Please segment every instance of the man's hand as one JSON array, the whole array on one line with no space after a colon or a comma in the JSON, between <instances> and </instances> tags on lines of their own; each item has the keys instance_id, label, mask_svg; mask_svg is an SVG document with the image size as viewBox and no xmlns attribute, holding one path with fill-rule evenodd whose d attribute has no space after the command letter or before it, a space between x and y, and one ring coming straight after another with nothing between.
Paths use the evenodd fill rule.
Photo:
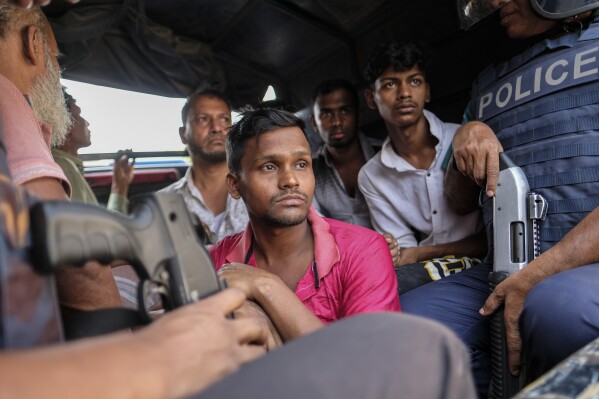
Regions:
<instances>
[{"instance_id":1,"label":"man's hand","mask_svg":"<svg viewBox=\"0 0 599 399\"><path fill-rule=\"evenodd\" d=\"M504 151L492 130L486 124L479 122L470 122L463 125L457 130L452 143L454 160L461 173L471 178L480 186L484 184L486 179L486 192L489 197L494 195L499 176L499 153Z\"/></svg>"},{"instance_id":2,"label":"man's hand","mask_svg":"<svg viewBox=\"0 0 599 399\"><path fill-rule=\"evenodd\" d=\"M135 159L131 160L124 154L115 161L113 167L113 176L111 192L116 193L124 197L127 197L129 187L134 177L134 167Z\"/></svg>"},{"instance_id":3,"label":"man's hand","mask_svg":"<svg viewBox=\"0 0 599 399\"><path fill-rule=\"evenodd\" d=\"M399 266L400 257L401 253L400 248L395 237L390 233L386 232L382 235L385 237L387 245L388 245L393 263L394 266Z\"/></svg>"},{"instance_id":4,"label":"man's hand","mask_svg":"<svg viewBox=\"0 0 599 399\"><path fill-rule=\"evenodd\" d=\"M253 360L264 354L269 333L265 325L254 318L246 318L226 319L227 315L244 305L245 297L242 292L236 289L227 289L208 298L166 314L154 323L136 333L144 353L152 353L160 374L153 377L165 382L163 395L155 395L162 397L183 397L202 390L238 369L243 364Z\"/></svg>"},{"instance_id":5,"label":"man's hand","mask_svg":"<svg viewBox=\"0 0 599 399\"><path fill-rule=\"evenodd\" d=\"M268 332L266 343L266 347L268 351L274 350L281 346L283 342L278 331L270 319L266 314L260 305L253 301L246 300L242 306L235 311L235 317L239 319L248 318L258 321Z\"/></svg>"},{"instance_id":6,"label":"man's hand","mask_svg":"<svg viewBox=\"0 0 599 399\"><path fill-rule=\"evenodd\" d=\"M483 306L480 310L480 314L484 316L489 316L493 313L503 304L504 306L504 318L508 351L508 360L510 371L513 375L518 375L520 370L522 344L519 329L519 320L526 297L532 288L539 282L548 276L546 274L534 267L534 260L526 268L514 273L496 287Z\"/></svg>"},{"instance_id":7,"label":"man's hand","mask_svg":"<svg viewBox=\"0 0 599 399\"><path fill-rule=\"evenodd\" d=\"M258 281L262 278L276 277L273 274L259 268L250 266L240 263L231 263L222 266L218 272L219 277L225 279L228 286L237 288L243 291L248 300L256 300L258 293Z\"/></svg>"},{"instance_id":8,"label":"man's hand","mask_svg":"<svg viewBox=\"0 0 599 399\"><path fill-rule=\"evenodd\" d=\"M418 247L414 247L412 248L405 248L401 249L401 255L399 261L397 265L400 266L416 263L419 261L419 255L418 253L419 249Z\"/></svg>"}]
</instances>

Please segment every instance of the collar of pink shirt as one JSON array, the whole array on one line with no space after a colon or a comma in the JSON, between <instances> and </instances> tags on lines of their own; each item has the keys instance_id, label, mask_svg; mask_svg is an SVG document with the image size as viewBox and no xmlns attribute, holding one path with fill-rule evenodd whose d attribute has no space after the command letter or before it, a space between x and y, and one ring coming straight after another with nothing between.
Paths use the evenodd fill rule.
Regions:
<instances>
[{"instance_id":1,"label":"collar of pink shirt","mask_svg":"<svg viewBox=\"0 0 599 399\"><path fill-rule=\"evenodd\" d=\"M336 242L329 230L329 224L315 211L313 207L309 208L308 221L312 228L314 239L314 252L319 281L322 281L329 273L333 267L340 259L340 253ZM235 262L244 263L252 242L253 233L250 223L235 247L233 247L226 257L226 262L229 263ZM298 283L296 293L301 301L310 294L305 289L307 285L313 286L312 269L308 268L307 272ZM253 252L247 264L252 266L256 266L256 261Z\"/></svg>"}]
</instances>

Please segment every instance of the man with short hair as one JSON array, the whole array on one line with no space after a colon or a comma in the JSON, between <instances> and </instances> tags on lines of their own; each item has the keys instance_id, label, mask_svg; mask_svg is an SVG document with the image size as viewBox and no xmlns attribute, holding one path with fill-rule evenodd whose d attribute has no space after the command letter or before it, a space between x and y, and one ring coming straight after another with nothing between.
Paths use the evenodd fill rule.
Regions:
<instances>
[{"instance_id":1,"label":"man with short hair","mask_svg":"<svg viewBox=\"0 0 599 399\"><path fill-rule=\"evenodd\" d=\"M29 192L42 199L57 200L68 200L71 190L69 183L61 169L52 159L50 145L60 145L64 140L72 123L65 105L60 80L60 69L57 59L58 47L49 23L39 8L27 10L3 4L0 13L0 110L0 129L3 133L6 145L8 166L16 184L24 186ZM81 310L87 310L105 307L121 306L120 296L109 268L90 262L85 267L58 273L57 280L63 307Z\"/></svg>"},{"instance_id":2,"label":"man with short hair","mask_svg":"<svg viewBox=\"0 0 599 399\"><path fill-rule=\"evenodd\" d=\"M316 181L314 192L314 206L323 216L369 228L372 228L367 205L357 185L358 171L380 148L380 142L364 135L358 130L359 116L359 101L355 87L348 81L341 79L322 81L314 90L312 95L313 111L311 118L312 125L324 142L313 161L313 169Z\"/></svg>"},{"instance_id":3,"label":"man with short hair","mask_svg":"<svg viewBox=\"0 0 599 399\"><path fill-rule=\"evenodd\" d=\"M430 101L430 88L427 81L428 53L425 48L414 43L389 42L378 46L365 67L365 76L368 86L365 92L368 105L379 112L385 123L389 136L383 144L382 150L361 169L358 180L360 188L366 199L375 229L380 232L389 232L396 238L400 248L399 266L433 260L410 268L398 267L398 277L402 294L414 286L440 278L479 262L471 257L485 255L484 234L480 233L479 214L476 210L467 215L458 215L448 206L443 189L444 172L442 165L458 125L443 122L423 107Z\"/></svg>"},{"instance_id":4,"label":"man with short hair","mask_svg":"<svg viewBox=\"0 0 599 399\"><path fill-rule=\"evenodd\" d=\"M192 165L180 180L161 190L163 192L176 192L182 195L191 214L197 218L195 222L204 224L209 232L208 240L214 244L226 236L242 231L248 222L247 212L242 201L232 198L227 190L225 179L228 170L226 160L225 141L231 122L231 107L229 102L219 91L208 89L193 93L187 100L182 110L182 118L183 126L179 128L179 133L182 143L186 145L188 152L192 159Z\"/></svg>"},{"instance_id":5,"label":"man with short hair","mask_svg":"<svg viewBox=\"0 0 599 399\"><path fill-rule=\"evenodd\" d=\"M319 216L311 206L314 189L314 178L310 146L301 120L289 112L267 109L247 113L229 132L227 150L229 169L227 182L231 196L243 199L248 210L250 221L245 232L225 238L211 249L211 256L220 275L230 286L242 289L248 297L262 307L274 324L284 341L310 332L338 319L365 312L400 310L397 292L397 284L389 251L384 238L372 230Z\"/></svg>"}]
</instances>

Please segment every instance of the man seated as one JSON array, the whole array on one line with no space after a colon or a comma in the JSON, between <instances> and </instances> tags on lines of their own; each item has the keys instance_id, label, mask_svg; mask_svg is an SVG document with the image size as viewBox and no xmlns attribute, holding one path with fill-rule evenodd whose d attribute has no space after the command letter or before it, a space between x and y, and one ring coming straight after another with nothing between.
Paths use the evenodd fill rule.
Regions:
<instances>
[{"instance_id":1,"label":"man seated","mask_svg":"<svg viewBox=\"0 0 599 399\"><path fill-rule=\"evenodd\" d=\"M484 235L480 233L479 212L475 210L467 215L459 215L449 208L443 189L444 172L442 164L451 146L451 142L458 125L442 122L432 113L423 108L430 100L430 88L426 78L429 60L426 49L413 43L390 42L379 46L375 51L366 65L364 75L369 87L364 91L368 105L379 112L385 123L389 135L382 148L360 171L358 182L369 208L373 225L377 231L390 233L396 238L400 248L399 265L407 265L430 260L434 261L397 269L401 293L424 283L441 278L479 262L468 257L484 255L486 249ZM450 259L434 259L450 256Z\"/></svg>"},{"instance_id":2,"label":"man seated","mask_svg":"<svg viewBox=\"0 0 599 399\"><path fill-rule=\"evenodd\" d=\"M218 91L209 89L194 93L187 100L182 110L182 118L183 126L179 128L179 133L182 143L185 144L192 161L192 165L183 178L160 191L163 192L176 192L182 195L191 214L197 218L196 223L201 223L207 227L208 241L214 243L229 235L242 231L248 222L248 217L243 201L232 198L229 194L225 182L227 171L225 141L231 122L231 107L229 101Z\"/></svg>"},{"instance_id":3,"label":"man seated","mask_svg":"<svg viewBox=\"0 0 599 399\"><path fill-rule=\"evenodd\" d=\"M71 185L72 191L71 200L98 205L97 199L89 184L85 181L83 163L78 153L79 149L91 146L89 123L81 115L81 110L74 98L63 89L67 109L71 115L73 123L63 143L52 148L52 155L56 163L60 166ZM127 214L128 202L127 198L129 186L133 179L134 173L133 165L129 161L125 155L114 161L111 193L107 204L107 208L123 214Z\"/></svg>"},{"instance_id":4,"label":"man seated","mask_svg":"<svg viewBox=\"0 0 599 399\"><path fill-rule=\"evenodd\" d=\"M314 207L323 216L369 228L372 228L367 204L357 186L358 171L380 148L381 143L377 140L367 137L358 131L359 115L359 101L355 87L348 81L340 79L322 81L314 90L312 97L313 106L311 120L314 130L318 132L324 143L318 150L318 155L313 160L313 169L316 182L314 190Z\"/></svg>"},{"instance_id":5,"label":"man seated","mask_svg":"<svg viewBox=\"0 0 599 399\"><path fill-rule=\"evenodd\" d=\"M57 59L58 47L49 23L39 8L24 10L14 6L2 5L0 20L0 103L0 129L3 133L6 147L8 166L16 184L23 186L31 193L41 199L56 200L67 200L71 190L69 183L60 167L53 161L50 150L51 143L58 145L63 141L70 128L70 117L65 105L60 78L60 69ZM84 268L59 273L57 280L61 303L66 308L86 310L104 307L121 306L120 297L110 270L96 263L89 262Z\"/></svg>"},{"instance_id":6,"label":"man seated","mask_svg":"<svg viewBox=\"0 0 599 399\"><path fill-rule=\"evenodd\" d=\"M245 232L225 238L210 250L215 266L228 285L242 289L250 300L257 302L264 309L284 341L310 332L338 319L359 313L379 311L400 311L396 280L389 250L382 236L366 228L320 217L311 206L314 189L314 178L310 146L301 120L290 113L269 109L247 112L240 121L230 129L227 139L227 157L229 168L227 183L230 194L237 199L243 199L249 214L250 221Z\"/></svg>"}]
</instances>

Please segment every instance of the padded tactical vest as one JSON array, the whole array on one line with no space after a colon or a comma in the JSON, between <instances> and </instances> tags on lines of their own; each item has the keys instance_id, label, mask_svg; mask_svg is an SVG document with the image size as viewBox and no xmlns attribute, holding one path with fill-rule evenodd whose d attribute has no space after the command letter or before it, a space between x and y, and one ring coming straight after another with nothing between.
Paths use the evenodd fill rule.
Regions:
<instances>
[{"instance_id":1,"label":"padded tactical vest","mask_svg":"<svg viewBox=\"0 0 599 399\"><path fill-rule=\"evenodd\" d=\"M502 64L488 68L479 76L473 88L473 104L475 111L475 119L485 122L493 129L507 154L526 174L531 190L543 195L548 200L548 213L546 219L541 225L541 250L545 251L555 244L582 219L599 205L599 19L595 19L591 25L585 30L538 43L523 53ZM490 212L485 212L485 221L488 225Z\"/></svg>"}]
</instances>

